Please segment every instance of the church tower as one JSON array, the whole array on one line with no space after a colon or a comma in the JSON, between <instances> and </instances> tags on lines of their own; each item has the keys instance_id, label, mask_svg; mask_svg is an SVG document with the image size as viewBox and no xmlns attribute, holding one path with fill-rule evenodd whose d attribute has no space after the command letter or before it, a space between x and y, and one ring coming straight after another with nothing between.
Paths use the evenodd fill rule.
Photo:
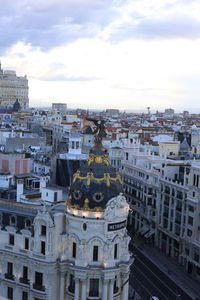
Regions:
<instances>
[{"instance_id":1,"label":"church tower","mask_svg":"<svg viewBox=\"0 0 200 300\"><path fill-rule=\"evenodd\" d=\"M65 264L62 269L67 269L66 296L67 300L82 300L91 299L114 300L128 300L128 283L130 263L130 257L128 249L129 239L126 228L126 223L129 207L123 194L122 184L120 175L110 165L107 151L102 145L102 139L105 135L104 124L102 120L98 122L94 120L96 126L94 147L90 151L89 157L85 164L74 174L68 197L66 211L66 237L65 241L66 245L62 260Z\"/></svg>"}]
</instances>

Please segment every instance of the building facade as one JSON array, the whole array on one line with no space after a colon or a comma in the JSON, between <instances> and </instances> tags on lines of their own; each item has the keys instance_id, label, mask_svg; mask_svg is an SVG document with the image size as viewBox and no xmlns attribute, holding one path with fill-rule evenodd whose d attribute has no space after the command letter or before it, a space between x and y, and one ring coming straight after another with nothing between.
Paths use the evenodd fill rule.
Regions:
<instances>
[{"instance_id":1,"label":"building facade","mask_svg":"<svg viewBox=\"0 0 200 300\"><path fill-rule=\"evenodd\" d=\"M199 161L175 158L176 159L170 159L165 156L154 155L151 147L138 145L133 148L124 147L124 159L122 162L121 172L123 180L125 196L132 209L132 212L129 221L130 229L141 239L148 243L152 243L168 256L175 260L184 266L186 271L196 279L200 281L200 202L199 198L200 188L200 166Z\"/></svg>"},{"instance_id":2,"label":"building facade","mask_svg":"<svg viewBox=\"0 0 200 300\"><path fill-rule=\"evenodd\" d=\"M1 67L1 62L0 64L0 106L4 107L7 106L12 106L15 104L16 100L19 102L21 109L23 109L28 108L29 104L28 89L28 80L26 76L17 76L15 71L3 70Z\"/></svg>"}]
</instances>

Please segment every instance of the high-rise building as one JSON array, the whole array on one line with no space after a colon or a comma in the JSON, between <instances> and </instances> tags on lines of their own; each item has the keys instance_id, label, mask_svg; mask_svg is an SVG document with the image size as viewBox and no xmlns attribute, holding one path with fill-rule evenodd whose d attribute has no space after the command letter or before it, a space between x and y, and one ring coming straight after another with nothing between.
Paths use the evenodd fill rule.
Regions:
<instances>
[{"instance_id":1,"label":"high-rise building","mask_svg":"<svg viewBox=\"0 0 200 300\"><path fill-rule=\"evenodd\" d=\"M15 101L19 102L21 108L23 109L28 107L29 105L28 90L28 80L26 76L17 76L15 71L7 70L4 71L1 67L1 61L0 64L0 107L12 106L17 102Z\"/></svg>"}]
</instances>

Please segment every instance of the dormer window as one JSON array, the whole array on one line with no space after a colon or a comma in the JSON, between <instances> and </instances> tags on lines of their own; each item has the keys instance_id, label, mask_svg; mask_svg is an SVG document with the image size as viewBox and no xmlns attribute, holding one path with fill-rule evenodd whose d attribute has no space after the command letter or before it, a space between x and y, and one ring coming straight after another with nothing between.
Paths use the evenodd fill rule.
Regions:
<instances>
[{"instance_id":1,"label":"dormer window","mask_svg":"<svg viewBox=\"0 0 200 300\"><path fill-rule=\"evenodd\" d=\"M100 192L96 192L93 196L93 200L97 202L98 202L102 201L104 197L102 193Z\"/></svg>"},{"instance_id":2,"label":"dormer window","mask_svg":"<svg viewBox=\"0 0 200 300\"><path fill-rule=\"evenodd\" d=\"M79 190L76 190L73 192L73 196L75 200L79 200L80 199L82 195L80 191Z\"/></svg>"},{"instance_id":3,"label":"dormer window","mask_svg":"<svg viewBox=\"0 0 200 300\"><path fill-rule=\"evenodd\" d=\"M16 217L15 216L11 216L10 219L10 225L16 225Z\"/></svg>"}]
</instances>

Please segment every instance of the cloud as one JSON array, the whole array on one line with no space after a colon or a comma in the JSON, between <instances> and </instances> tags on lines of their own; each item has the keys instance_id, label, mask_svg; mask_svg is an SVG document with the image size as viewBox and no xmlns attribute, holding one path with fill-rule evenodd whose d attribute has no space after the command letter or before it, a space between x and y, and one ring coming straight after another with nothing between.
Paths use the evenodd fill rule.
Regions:
<instances>
[{"instance_id":1,"label":"cloud","mask_svg":"<svg viewBox=\"0 0 200 300\"><path fill-rule=\"evenodd\" d=\"M48 49L71 41L81 37L91 37L98 33L99 30L105 26L115 17L117 12L111 0L104 1L100 0L46 0L36 1L32 0L24 1L26 0L4 1L0 0L1 9L0 12L0 37L1 43L0 50L2 51L20 41L25 43L29 43L34 46L39 46L44 49Z\"/></svg>"},{"instance_id":2,"label":"cloud","mask_svg":"<svg viewBox=\"0 0 200 300\"><path fill-rule=\"evenodd\" d=\"M64 75L60 74L62 75L50 76L52 75L47 76L43 76L35 78L36 79L38 79L46 81L65 81L74 82L72 81L76 82L78 81L80 82L89 81L98 80L98 78L86 77L68 77ZM34 78L33 76L32 78Z\"/></svg>"},{"instance_id":3,"label":"cloud","mask_svg":"<svg viewBox=\"0 0 200 300\"><path fill-rule=\"evenodd\" d=\"M113 31L109 37L110 40L114 42L119 42L120 40L135 39L149 40L158 39L175 39L179 38L184 39L200 39L200 22L195 19L183 16L172 16L164 19L158 18L141 18L140 20L129 22L126 24L122 24L116 27Z\"/></svg>"}]
</instances>

